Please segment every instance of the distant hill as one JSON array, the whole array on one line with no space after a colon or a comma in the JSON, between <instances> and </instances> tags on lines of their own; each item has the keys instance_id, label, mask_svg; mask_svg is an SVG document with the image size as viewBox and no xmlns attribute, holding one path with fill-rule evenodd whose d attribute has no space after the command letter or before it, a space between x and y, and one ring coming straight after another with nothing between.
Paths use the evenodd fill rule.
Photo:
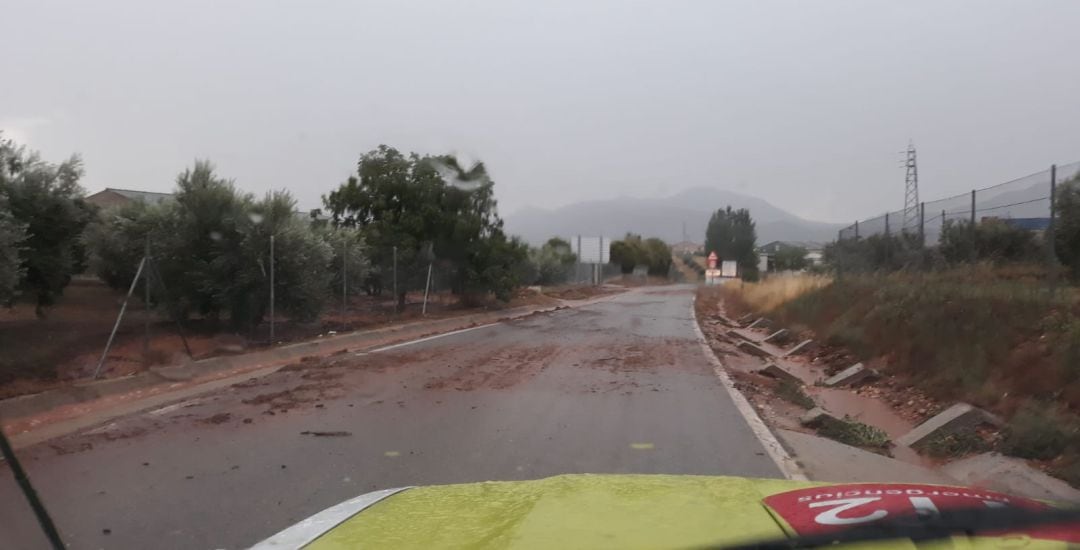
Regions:
<instances>
[{"instance_id":1,"label":"distant hill","mask_svg":"<svg viewBox=\"0 0 1080 550\"><path fill-rule=\"evenodd\" d=\"M838 230L845 225L805 220L758 198L724 190L708 188L692 188L667 198L647 199L625 197L577 203L553 209L526 208L505 216L506 229L511 234L521 236L531 243L537 244L553 236L601 235L619 238L629 231L648 237L658 237L670 243L682 241L683 221L690 241L702 243L709 218L715 210L730 205L734 208L748 208L757 225L758 243L764 244L774 240L787 240L827 242L835 240Z\"/></svg>"}]
</instances>

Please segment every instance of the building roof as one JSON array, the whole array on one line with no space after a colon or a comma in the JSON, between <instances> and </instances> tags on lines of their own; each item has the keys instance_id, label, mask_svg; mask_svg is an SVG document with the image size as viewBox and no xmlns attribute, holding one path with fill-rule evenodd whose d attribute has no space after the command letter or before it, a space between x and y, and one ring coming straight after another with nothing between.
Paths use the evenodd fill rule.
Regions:
<instances>
[{"instance_id":1,"label":"building roof","mask_svg":"<svg viewBox=\"0 0 1080 550\"><path fill-rule=\"evenodd\" d=\"M696 243L689 241L684 241L670 245L672 249L683 249L692 250L703 249L705 245Z\"/></svg>"},{"instance_id":2,"label":"building roof","mask_svg":"<svg viewBox=\"0 0 1080 550\"><path fill-rule=\"evenodd\" d=\"M1015 228L1031 231L1043 231L1049 228L1050 222L1050 218L994 218L994 220L999 221ZM984 218L983 221L989 220L991 218Z\"/></svg>"},{"instance_id":3,"label":"building roof","mask_svg":"<svg viewBox=\"0 0 1080 550\"><path fill-rule=\"evenodd\" d=\"M806 249L808 252L813 251L820 251L824 249L824 245L822 243L811 241L778 241L780 240L767 243L759 247L759 250L774 252L781 247L798 247Z\"/></svg>"},{"instance_id":4,"label":"building roof","mask_svg":"<svg viewBox=\"0 0 1080 550\"><path fill-rule=\"evenodd\" d=\"M164 193L132 190L112 188L105 188L104 190L91 196L91 197L105 193L111 192L124 197L130 200L139 200L144 201L150 204L155 204L172 197L172 193Z\"/></svg>"}]
</instances>

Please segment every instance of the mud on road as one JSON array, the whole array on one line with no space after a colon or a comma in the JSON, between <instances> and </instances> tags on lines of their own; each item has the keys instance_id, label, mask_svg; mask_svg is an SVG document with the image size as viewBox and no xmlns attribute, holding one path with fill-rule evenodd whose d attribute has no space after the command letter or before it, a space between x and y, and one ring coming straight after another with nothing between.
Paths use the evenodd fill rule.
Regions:
<instances>
[{"instance_id":1,"label":"mud on road","mask_svg":"<svg viewBox=\"0 0 1080 550\"><path fill-rule=\"evenodd\" d=\"M367 491L398 486L544 477L564 473L652 473L781 476L715 376L694 331L690 287L644 287L578 308L526 317L378 352L350 353L300 361L269 375L116 420L102 426L19 451L71 548L125 547L245 547L317 511ZM36 545L34 522L25 507L0 502L0 538ZM0 481L4 495L15 492L9 478Z\"/></svg>"}]
</instances>

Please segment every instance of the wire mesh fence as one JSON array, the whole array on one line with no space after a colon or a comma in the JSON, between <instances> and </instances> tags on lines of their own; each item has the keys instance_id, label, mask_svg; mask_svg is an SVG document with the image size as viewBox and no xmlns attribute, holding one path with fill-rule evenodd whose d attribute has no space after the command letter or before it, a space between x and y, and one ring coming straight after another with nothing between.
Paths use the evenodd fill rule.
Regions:
<instances>
[{"instance_id":1,"label":"wire mesh fence","mask_svg":"<svg viewBox=\"0 0 1080 550\"><path fill-rule=\"evenodd\" d=\"M922 236L926 245L938 244L944 226L948 223L962 221L977 223L990 218L1005 220L1015 226L1033 230L1046 230L1054 216L1051 197L1055 186L1080 179L1080 161L1057 166L1006 182L940 199L921 203L917 217L908 217L910 223L905 226L905 210L897 210L875 217L859 221L839 231L838 240L869 237L873 235L909 233Z\"/></svg>"}]
</instances>

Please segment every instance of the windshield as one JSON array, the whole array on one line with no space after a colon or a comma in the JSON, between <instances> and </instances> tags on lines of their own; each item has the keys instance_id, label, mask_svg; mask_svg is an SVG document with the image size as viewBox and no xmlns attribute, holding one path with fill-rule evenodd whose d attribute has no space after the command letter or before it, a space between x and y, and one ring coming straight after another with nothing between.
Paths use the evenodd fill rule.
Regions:
<instances>
[{"instance_id":1,"label":"windshield","mask_svg":"<svg viewBox=\"0 0 1080 550\"><path fill-rule=\"evenodd\" d=\"M797 536L762 503L778 494L831 483L929 483L1068 505L1080 498L1080 189L1080 81L1068 57L1080 50L1080 4L1069 2L625 2L171 2L22 2L3 9L0 102L0 427L9 447L0 466L0 546L16 548L248 548L335 506L377 491L487 482L562 481L498 489L512 511L476 507L458 520L467 545L538 547L564 523L602 547L608 533L664 523L663 545L730 544ZM383 522L446 518L409 489L320 525L344 541ZM621 477L593 489L582 475L637 475L672 513L637 506ZM748 510L736 528L701 519L730 501ZM848 526L879 507L864 502L825 517ZM692 491L680 475L752 480ZM939 496L902 505L936 512L970 503ZM454 545L441 524L419 546Z\"/></svg>"}]
</instances>

